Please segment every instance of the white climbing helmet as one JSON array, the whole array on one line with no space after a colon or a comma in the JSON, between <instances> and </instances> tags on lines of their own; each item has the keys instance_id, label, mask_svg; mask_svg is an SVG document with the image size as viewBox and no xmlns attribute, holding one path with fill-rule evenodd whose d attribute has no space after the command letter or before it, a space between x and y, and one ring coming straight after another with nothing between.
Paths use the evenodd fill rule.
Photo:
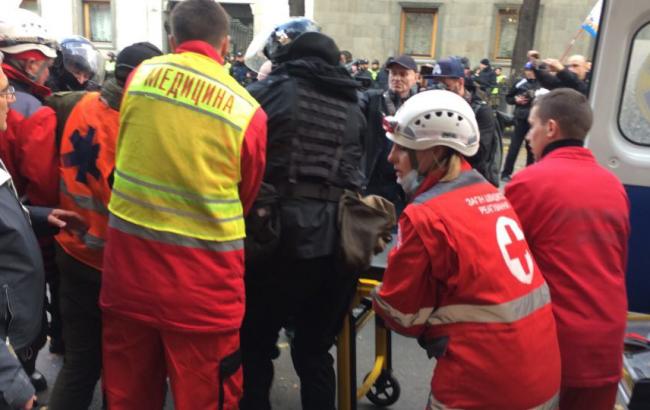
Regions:
<instances>
[{"instance_id":1,"label":"white climbing helmet","mask_svg":"<svg viewBox=\"0 0 650 410\"><path fill-rule=\"evenodd\" d=\"M44 19L33 12L23 9L18 8L11 10L4 10L0 11L0 51L9 54L16 54L32 50L37 50L44 54L47 58L57 58L57 42L53 37Z\"/></svg>"},{"instance_id":2,"label":"white climbing helmet","mask_svg":"<svg viewBox=\"0 0 650 410\"><path fill-rule=\"evenodd\" d=\"M440 145L449 147L468 157L475 155L479 147L479 130L473 110L466 100L453 92L442 90L430 90L418 94L408 99L399 109L394 116L385 117L383 123L387 138L399 145L414 150L423 150Z\"/></svg>"}]
</instances>

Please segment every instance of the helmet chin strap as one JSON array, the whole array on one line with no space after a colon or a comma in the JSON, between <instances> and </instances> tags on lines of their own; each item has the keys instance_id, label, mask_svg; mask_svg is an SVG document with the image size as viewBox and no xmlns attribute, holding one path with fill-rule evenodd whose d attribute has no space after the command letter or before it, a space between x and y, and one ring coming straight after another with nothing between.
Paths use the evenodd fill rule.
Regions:
<instances>
[{"instance_id":1,"label":"helmet chin strap","mask_svg":"<svg viewBox=\"0 0 650 410\"><path fill-rule=\"evenodd\" d=\"M423 177L427 175L430 171L440 169L447 166L452 155L452 151L449 149L445 149L444 154L440 160L437 156L433 156L433 161L430 167L424 172L420 172L419 167L419 162L417 158L416 151L412 149L408 149L409 158L412 168L418 172L418 175Z\"/></svg>"}]
</instances>

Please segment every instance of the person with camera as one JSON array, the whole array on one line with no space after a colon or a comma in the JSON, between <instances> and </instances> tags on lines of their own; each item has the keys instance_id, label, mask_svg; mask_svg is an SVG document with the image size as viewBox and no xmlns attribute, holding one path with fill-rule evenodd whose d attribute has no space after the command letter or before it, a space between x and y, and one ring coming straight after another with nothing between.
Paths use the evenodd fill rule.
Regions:
<instances>
[{"instance_id":1,"label":"person with camera","mask_svg":"<svg viewBox=\"0 0 650 410\"><path fill-rule=\"evenodd\" d=\"M526 165L532 164L534 160L529 144L524 139L530 127L528 121L528 117L535 95L535 91L540 88L536 78L533 63L529 62L524 65L524 74L510 89L506 96L507 103L515 106L514 113L514 119L515 123L514 130L500 179L506 182L510 181L516 160L522 143L525 143L526 155Z\"/></svg>"},{"instance_id":2,"label":"person with camera","mask_svg":"<svg viewBox=\"0 0 650 410\"><path fill-rule=\"evenodd\" d=\"M527 55L529 60L533 65L536 77L542 87L551 90L558 88L571 88L587 96L589 91L589 85L590 81L589 76L590 71L585 57L581 55L572 55L567 60L566 65L556 59L548 58L541 61L539 53L535 50L529 50Z\"/></svg>"},{"instance_id":3,"label":"person with camera","mask_svg":"<svg viewBox=\"0 0 650 410\"><path fill-rule=\"evenodd\" d=\"M268 115L268 138L267 163L262 194L268 188L277 192L277 201L271 208L277 211L279 222L279 238L273 251L259 263L254 263L248 243L255 233L248 234L246 261L246 312L241 332L244 378L244 395L239 406L243 410L270 410L269 394L273 379L273 358L279 331L291 319L295 332L291 345L291 355L296 372L300 379L302 408L330 410L335 408L336 384L333 360L329 352L341 327L356 287L357 276L344 265L340 256L341 240L338 225L339 203L346 190L357 192L361 190L362 176L359 164L361 157L361 140L365 126L365 120L358 105L357 83L339 62L339 50L333 39L321 33L317 23L305 18L291 19L277 27L264 42L263 54L273 62L274 69L266 79L250 85L248 90ZM247 227L255 226L256 218L265 216L254 207L247 221ZM259 196L256 205L263 201Z\"/></svg>"}]
</instances>

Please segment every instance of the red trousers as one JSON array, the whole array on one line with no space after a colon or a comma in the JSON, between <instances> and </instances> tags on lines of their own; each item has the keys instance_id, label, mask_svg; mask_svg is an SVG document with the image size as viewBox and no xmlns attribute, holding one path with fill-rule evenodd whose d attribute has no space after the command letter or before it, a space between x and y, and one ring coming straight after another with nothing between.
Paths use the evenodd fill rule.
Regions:
<instances>
[{"instance_id":1,"label":"red trousers","mask_svg":"<svg viewBox=\"0 0 650 410\"><path fill-rule=\"evenodd\" d=\"M608 385L596 387L562 387L560 394L560 410L612 410L616 402L618 384L614 383Z\"/></svg>"},{"instance_id":2,"label":"red trousers","mask_svg":"<svg viewBox=\"0 0 650 410\"><path fill-rule=\"evenodd\" d=\"M164 402L166 377L169 377L176 410L217 409L238 410L242 391L241 357L239 353L239 331L215 334L179 332L156 329L147 324L116 315L104 312L103 317L103 385L109 410L161 410Z\"/></svg>"}]
</instances>

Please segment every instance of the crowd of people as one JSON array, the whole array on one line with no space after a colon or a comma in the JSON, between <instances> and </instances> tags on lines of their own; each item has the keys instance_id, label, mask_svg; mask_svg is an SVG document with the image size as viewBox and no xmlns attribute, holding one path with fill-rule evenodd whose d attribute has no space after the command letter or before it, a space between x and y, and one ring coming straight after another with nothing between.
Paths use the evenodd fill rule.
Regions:
<instances>
[{"instance_id":1,"label":"crowd of people","mask_svg":"<svg viewBox=\"0 0 650 410\"><path fill-rule=\"evenodd\" d=\"M337 384L330 350L346 316L360 273L342 259L341 211L349 195L379 195L393 203L400 219L382 285L373 292L373 307L393 330L417 338L429 358L437 358L427 409L612 409L620 376L626 311L624 275L630 227L627 198L620 181L598 164L583 143L592 123L585 58L573 55L566 65L531 51L521 79L514 80L505 98L515 107L514 132L505 165L501 167L503 131L491 100L506 79L484 59L475 73L465 58L450 56L420 68L409 55L392 56L381 68L378 60L355 60L308 18L291 19L274 30L259 51L268 59L255 74L239 53L227 68L229 17L214 0L184 0L170 10L169 55L146 41L127 46L114 57L114 72L104 80L102 54L84 37L69 37L57 44L43 19L22 9L0 12L0 324L0 409L34 409L37 393L48 386L34 364L49 335L51 352L64 354L64 363L50 395L48 410L88 409L101 374L105 405L111 410L162 409L168 378L176 409L268 409L280 328L292 328L291 355L299 379L302 408L334 410ZM529 151L528 168L513 175L514 160L523 141ZM509 182L502 194L499 180Z\"/></svg>"}]
</instances>

